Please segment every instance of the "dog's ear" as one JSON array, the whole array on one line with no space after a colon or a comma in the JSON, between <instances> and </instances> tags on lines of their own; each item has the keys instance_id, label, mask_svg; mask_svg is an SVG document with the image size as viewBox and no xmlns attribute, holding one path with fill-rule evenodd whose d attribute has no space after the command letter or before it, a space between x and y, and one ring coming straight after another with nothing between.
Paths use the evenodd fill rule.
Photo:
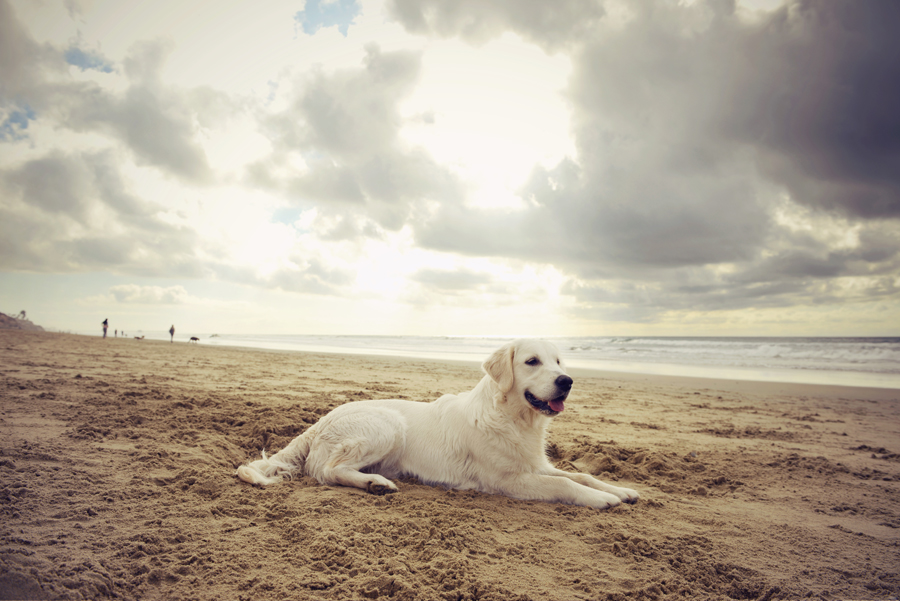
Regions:
<instances>
[{"instance_id":1,"label":"dog's ear","mask_svg":"<svg viewBox=\"0 0 900 601\"><path fill-rule=\"evenodd\" d=\"M482 368L498 385L500 389L504 394L508 392L512 389L514 381L513 361L515 353L514 345L510 343L505 345L496 351L483 363Z\"/></svg>"}]
</instances>

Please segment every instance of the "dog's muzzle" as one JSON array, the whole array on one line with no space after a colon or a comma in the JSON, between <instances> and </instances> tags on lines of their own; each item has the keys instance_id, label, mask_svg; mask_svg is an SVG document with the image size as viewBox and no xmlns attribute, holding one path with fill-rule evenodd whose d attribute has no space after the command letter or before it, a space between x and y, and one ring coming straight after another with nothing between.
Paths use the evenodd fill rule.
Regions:
<instances>
[{"instance_id":1,"label":"dog's muzzle","mask_svg":"<svg viewBox=\"0 0 900 601\"><path fill-rule=\"evenodd\" d=\"M571 389L573 382L572 378L566 375L560 375L554 382L560 393L554 398L547 400L540 399L528 390L525 391L524 395L526 399L536 410L545 415L552 417L557 415L564 410L564 403Z\"/></svg>"}]
</instances>

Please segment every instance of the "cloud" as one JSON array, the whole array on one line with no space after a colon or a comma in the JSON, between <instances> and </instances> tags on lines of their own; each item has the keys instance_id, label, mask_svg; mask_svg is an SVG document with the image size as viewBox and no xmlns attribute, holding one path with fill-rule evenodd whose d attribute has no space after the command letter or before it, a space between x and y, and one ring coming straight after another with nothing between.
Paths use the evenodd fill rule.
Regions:
<instances>
[{"instance_id":1,"label":"cloud","mask_svg":"<svg viewBox=\"0 0 900 601\"><path fill-rule=\"evenodd\" d=\"M4 104L11 102L26 102L34 106L29 100L43 85L44 80L49 76L63 73L67 67L62 53L51 45L38 43L29 35L7 0L0 0L0 101Z\"/></svg>"},{"instance_id":2,"label":"cloud","mask_svg":"<svg viewBox=\"0 0 900 601\"><path fill-rule=\"evenodd\" d=\"M410 279L430 289L444 293L453 293L459 291L469 291L481 289L493 283L493 278L488 274L464 269L458 270L422 269L412 275Z\"/></svg>"},{"instance_id":3,"label":"cloud","mask_svg":"<svg viewBox=\"0 0 900 601\"><path fill-rule=\"evenodd\" d=\"M763 26L749 30L737 50L748 52L742 65L755 65L739 80L734 82L729 97L742 100L732 114L721 117L722 126L728 128L738 139L759 145L761 167L767 175L786 186L798 203L860 219L900 217L900 116L895 109L900 98L900 44L893 25L900 21L900 4L879 0L870 3L824 2L796 2L779 9Z\"/></svg>"},{"instance_id":4,"label":"cloud","mask_svg":"<svg viewBox=\"0 0 900 601\"><path fill-rule=\"evenodd\" d=\"M362 10L357 0L306 0L304 10L297 12L294 18L306 34L313 35L323 27L337 26L339 32L346 38L350 26Z\"/></svg>"},{"instance_id":5,"label":"cloud","mask_svg":"<svg viewBox=\"0 0 900 601\"><path fill-rule=\"evenodd\" d=\"M136 43L124 62L125 71L131 82L123 93L110 92L96 84L86 84L75 97L60 102L57 108L66 127L76 131L97 131L109 134L126 143L140 164L151 165L189 182L205 183L210 181L212 173L203 149L197 142L196 111L191 105L189 96L166 86L160 80L160 71L171 48L167 41L157 41Z\"/></svg>"},{"instance_id":6,"label":"cloud","mask_svg":"<svg viewBox=\"0 0 900 601\"><path fill-rule=\"evenodd\" d=\"M577 154L550 168L537 166L520 192L526 203L520 210L477 210L459 203L444 203L426 219L415 222L416 241L427 248L470 255L515 258L556 265L573 278L566 292L597 309L594 315L649 320L670 310L742 308L881 296L896 288L873 276L895 277L900 239L885 232L895 229L900 212L898 113L891 108L900 104L900 62L888 58L900 55L900 43L885 24L897 22L900 5L892 3L793 2L753 22L744 20L727 4L650 2L635 5L631 18L571 41L573 71L568 90ZM473 37L453 8L440 2L423 3L424 25L407 14L403 21L410 29ZM806 224L826 220L863 233L846 244L817 237L778 218L786 212L801 215ZM487 4L498 18L490 31L522 28L495 3ZM834 281L841 278L857 278L855 285ZM397 0L396 10L413 7Z\"/></svg>"},{"instance_id":7,"label":"cloud","mask_svg":"<svg viewBox=\"0 0 900 601\"><path fill-rule=\"evenodd\" d=\"M262 287L314 294L346 295L355 278L353 269L337 265L326 253L298 244L292 254L280 259L281 266L271 272L261 272L257 265L245 264L238 256L224 258L233 248L221 249L202 239L197 230L185 225L175 225L161 206L143 199L131 191L132 183L123 178L114 152L68 153L53 151L46 155L0 171L0 269L45 272L76 272L99 271L145 277L186 278L209 278ZM117 298L122 302L148 298L143 290L139 296L133 289L117 292Z\"/></svg>"},{"instance_id":8,"label":"cloud","mask_svg":"<svg viewBox=\"0 0 900 601\"><path fill-rule=\"evenodd\" d=\"M272 118L270 134L281 147L309 152L315 150L331 157L346 159L369 156L394 142L401 119L397 104L413 90L420 72L420 58L417 53L406 51L382 53L377 45L367 45L362 69L345 69L330 75L317 70L297 83L297 93L290 99L291 109Z\"/></svg>"},{"instance_id":9,"label":"cloud","mask_svg":"<svg viewBox=\"0 0 900 601\"><path fill-rule=\"evenodd\" d=\"M367 215L380 226L392 230L398 230L410 219L415 206L423 200L438 201L461 198L464 194L462 186L455 175L421 148L408 146L398 135L403 122L398 106L413 90L419 76L420 56L410 51L383 52L375 45L368 45L362 68L341 70L329 75L319 70L295 83L297 89L288 99L290 108L267 118L265 127L275 149L274 153L248 170L250 181L267 188L280 191L300 207L318 204L323 211L344 212ZM286 167L292 154L302 155L307 166L305 170Z\"/></svg>"},{"instance_id":10,"label":"cloud","mask_svg":"<svg viewBox=\"0 0 900 601\"><path fill-rule=\"evenodd\" d=\"M29 34L7 2L0 0L0 115L5 114L0 130L4 138L20 139L30 121L40 120L55 127L82 133L101 133L125 143L141 164L150 165L191 183L208 183L212 173L205 154L197 139L197 110L191 104L197 97L163 84L159 75L172 46L165 40L137 42L122 64L131 84L123 91L117 92L92 81L74 81L68 75L68 65L74 65L81 69L112 73L114 65L96 52L72 46L65 50L49 44L39 44Z\"/></svg>"},{"instance_id":11,"label":"cloud","mask_svg":"<svg viewBox=\"0 0 900 601\"><path fill-rule=\"evenodd\" d=\"M254 265L241 265L228 262L209 262L208 267L211 273L215 273L216 279L250 286L308 294L319 295L346 296L352 293L351 287L357 275L352 269L337 265L318 249L298 249L298 252L286 257L280 266L269 273L262 274Z\"/></svg>"},{"instance_id":12,"label":"cloud","mask_svg":"<svg viewBox=\"0 0 900 601\"><path fill-rule=\"evenodd\" d=\"M553 50L568 46L574 41L589 35L594 30L605 12L601 3L591 0L558 0L552 3L539 0L390 0L387 6L389 13L412 33L450 37L459 36L473 43L483 43L509 30L516 32L526 39Z\"/></svg>"},{"instance_id":13,"label":"cloud","mask_svg":"<svg viewBox=\"0 0 900 601\"><path fill-rule=\"evenodd\" d=\"M51 45L37 43L28 33L7 0L0 0L0 141L7 142L25 139L30 122L34 121L44 106L42 98L47 92L46 79L64 73L66 66L62 53Z\"/></svg>"},{"instance_id":14,"label":"cloud","mask_svg":"<svg viewBox=\"0 0 900 601\"><path fill-rule=\"evenodd\" d=\"M156 286L144 286L132 284L113 286L108 290L117 302L125 304L141 304L160 305L183 304L188 300L188 294L184 287L179 285L166 287Z\"/></svg>"},{"instance_id":15,"label":"cloud","mask_svg":"<svg viewBox=\"0 0 900 601\"><path fill-rule=\"evenodd\" d=\"M92 203L91 189L93 177L90 166L86 161L75 160L59 151L55 151L43 157L26 162L16 169L4 173L4 179L9 189L20 196L24 202L49 214L69 216L79 222L86 222L89 205Z\"/></svg>"},{"instance_id":16,"label":"cloud","mask_svg":"<svg viewBox=\"0 0 900 601\"><path fill-rule=\"evenodd\" d=\"M0 267L47 273L101 271L135 276L203 278L319 295L352 296L363 289L411 304L470 306L521 301L540 270L553 276L535 299L576 307L580 318L652 322L689 314L871 301L888 304L900 296L900 89L900 46L891 26L900 20L900 4L893 1L794 0L748 17L738 1L613 0L390 0L384 5L395 23L378 23L383 46L369 43L359 64L333 69L346 58L303 70L286 62L260 72L276 74L265 89L230 95L213 88L171 83L197 81L193 56L210 57L175 27L170 40L135 25L129 47L83 39L77 30L92 31L98 14L67 0L69 37L47 38L46 16L27 9L28 28L5 0L0 4ZM512 119L557 130L563 121L521 111L516 95L499 93L484 81L530 80L531 74L498 67L532 62L540 52L555 55L552 68L571 74L564 95L572 144L515 136L515 125L485 132L485 115L505 101ZM350 31L376 32L356 0L309 0L293 19L306 34L291 38L291 9L279 16L284 43L316 53L338 42L344 58L360 50ZM461 39L504 61L485 61L466 100L433 101L445 70L459 64L460 44L397 36L396 22L417 36ZM489 190L505 191L531 156L542 157L518 188L519 198L486 199ZM241 19L227 11L204 35L212 36ZM238 90L252 64L252 51L227 85ZM375 270L378 243L399 265ZM509 169L485 147L510 149Z\"/></svg>"},{"instance_id":17,"label":"cloud","mask_svg":"<svg viewBox=\"0 0 900 601\"><path fill-rule=\"evenodd\" d=\"M169 224L159 217L160 207L131 194L121 176L114 156L111 152L71 153L52 151L43 156L27 161L17 166L0 170L0 236L4 241L1 257L4 269L25 269L45 272L97 270L125 271L133 274L198 276L201 263L194 257L197 241L195 232Z\"/></svg>"},{"instance_id":18,"label":"cloud","mask_svg":"<svg viewBox=\"0 0 900 601\"><path fill-rule=\"evenodd\" d=\"M303 259L295 258L293 266L283 268L264 278L256 278L259 282L267 287L277 288L284 291L341 296L347 294L349 286L355 281L355 274L350 270L329 266L321 257L311 257Z\"/></svg>"}]
</instances>

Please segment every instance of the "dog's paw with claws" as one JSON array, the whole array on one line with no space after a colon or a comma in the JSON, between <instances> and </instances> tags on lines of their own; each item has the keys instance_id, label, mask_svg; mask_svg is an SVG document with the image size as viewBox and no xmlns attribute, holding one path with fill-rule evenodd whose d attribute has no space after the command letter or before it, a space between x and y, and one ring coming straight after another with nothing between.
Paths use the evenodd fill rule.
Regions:
<instances>
[{"instance_id":1,"label":"dog's paw with claws","mask_svg":"<svg viewBox=\"0 0 900 601\"><path fill-rule=\"evenodd\" d=\"M395 488L394 488L381 484L371 482L366 486L366 491L371 494L379 496L395 493L399 491Z\"/></svg>"}]
</instances>

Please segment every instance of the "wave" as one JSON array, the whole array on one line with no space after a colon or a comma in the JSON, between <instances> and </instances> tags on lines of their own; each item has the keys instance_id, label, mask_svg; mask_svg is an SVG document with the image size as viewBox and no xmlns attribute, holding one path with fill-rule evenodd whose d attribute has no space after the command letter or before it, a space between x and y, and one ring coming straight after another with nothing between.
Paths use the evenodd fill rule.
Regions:
<instances>
[{"instance_id":1,"label":"wave","mask_svg":"<svg viewBox=\"0 0 900 601\"><path fill-rule=\"evenodd\" d=\"M676 337L604 337L553 337L569 364L598 369L636 371L643 373L659 373L663 365L671 373L690 372L695 374L707 370L775 370L795 374L856 374L857 383L869 376L890 376L900 384L900 338ZM497 336L254 335L220 334L199 336L203 344L296 351L386 355L461 360L479 363L508 338ZM168 332L140 332L150 339L169 340Z\"/></svg>"}]
</instances>

